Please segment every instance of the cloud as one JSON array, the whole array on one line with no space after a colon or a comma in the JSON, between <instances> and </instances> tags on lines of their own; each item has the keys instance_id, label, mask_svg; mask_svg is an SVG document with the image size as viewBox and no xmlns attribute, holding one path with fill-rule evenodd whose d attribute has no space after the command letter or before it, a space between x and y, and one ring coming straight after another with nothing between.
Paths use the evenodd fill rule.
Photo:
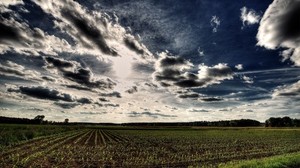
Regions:
<instances>
[{"instance_id":1,"label":"cloud","mask_svg":"<svg viewBox=\"0 0 300 168\"><path fill-rule=\"evenodd\" d=\"M201 57L205 56L204 50L201 50L201 48L199 46L197 50L199 56Z\"/></svg>"},{"instance_id":2,"label":"cloud","mask_svg":"<svg viewBox=\"0 0 300 168\"><path fill-rule=\"evenodd\" d=\"M240 18L243 23L243 27L247 25L251 25L259 23L259 22L261 18L261 16L254 11L256 10L251 9L247 9L247 7L243 7L242 9L241 7L241 14Z\"/></svg>"},{"instance_id":3,"label":"cloud","mask_svg":"<svg viewBox=\"0 0 300 168\"><path fill-rule=\"evenodd\" d=\"M89 115L98 115L107 114L107 112L80 112L80 114Z\"/></svg>"},{"instance_id":4,"label":"cloud","mask_svg":"<svg viewBox=\"0 0 300 168\"><path fill-rule=\"evenodd\" d=\"M185 76L187 76L187 78L182 80L175 83L177 86L184 87L206 87L213 84L220 84L221 82L222 81L228 79L228 80L233 79L233 72L230 67L227 66L227 64L219 63L220 64L210 67L209 67L203 64L199 65L199 69L198 74L187 74L186 72Z\"/></svg>"},{"instance_id":5,"label":"cloud","mask_svg":"<svg viewBox=\"0 0 300 168\"><path fill-rule=\"evenodd\" d=\"M16 63L10 61L6 61L5 65L0 63L0 75L9 76L22 77L20 78L26 79L41 80L40 77L40 73L36 71L32 70L25 69L25 67Z\"/></svg>"},{"instance_id":6,"label":"cloud","mask_svg":"<svg viewBox=\"0 0 300 168\"><path fill-rule=\"evenodd\" d=\"M244 79L244 83L251 84L255 83L254 82L253 79L249 77L244 75L245 76L242 76L243 81Z\"/></svg>"},{"instance_id":7,"label":"cloud","mask_svg":"<svg viewBox=\"0 0 300 168\"><path fill-rule=\"evenodd\" d=\"M274 0L272 4L268 8L265 13L261 21L257 36L258 44L256 45L264 47L268 49L276 49L280 47L286 49L282 54L285 59L289 59L294 62L296 66L300 66L300 26L299 22L300 8L300 1L296 0Z\"/></svg>"},{"instance_id":8,"label":"cloud","mask_svg":"<svg viewBox=\"0 0 300 168\"><path fill-rule=\"evenodd\" d=\"M24 2L21 0L1 0L0 5L1 6L2 5L8 7L9 6L20 5L24 5Z\"/></svg>"},{"instance_id":9,"label":"cloud","mask_svg":"<svg viewBox=\"0 0 300 168\"><path fill-rule=\"evenodd\" d=\"M200 97L199 93L191 92L193 93L188 92L187 93L183 93L176 96L179 98L185 99L188 98L194 98L195 99Z\"/></svg>"},{"instance_id":10,"label":"cloud","mask_svg":"<svg viewBox=\"0 0 300 168\"><path fill-rule=\"evenodd\" d=\"M238 70L243 70L244 69L242 64L239 64L234 67Z\"/></svg>"},{"instance_id":11,"label":"cloud","mask_svg":"<svg viewBox=\"0 0 300 168\"><path fill-rule=\"evenodd\" d=\"M136 92L138 92L137 86L133 86L133 87L125 91L128 92L126 93L132 94Z\"/></svg>"},{"instance_id":12,"label":"cloud","mask_svg":"<svg viewBox=\"0 0 300 168\"><path fill-rule=\"evenodd\" d=\"M37 86L37 87L34 86L30 87L24 86L20 86L18 89L8 88L8 91L11 92L19 92L22 94L24 94L35 98L42 99L46 99L56 101L60 100L68 102L73 102L74 100L74 99L71 95L66 93L62 93L57 90L48 88L48 87Z\"/></svg>"},{"instance_id":13,"label":"cloud","mask_svg":"<svg viewBox=\"0 0 300 168\"><path fill-rule=\"evenodd\" d=\"M115 92L107 93L101 93L100 96L108 97L112 97L121 98L121 96L122 98L121 93L114 91Z\"/></svg>"},{"instance_id":14,"label":"cloud","mask_svg":"<svg viewBox=\"0 0 300 168\"><path fill-rule=\"evenodd\" d=\"M98 99L102 102L109 102L109 100L105 98L100 98Z\"/></svg>"},{"instance_id":15,"label":"cloud","mask_svg":"<svg viewBox=\"0 0 300 168\"><path fill-rule=\"evenodd\" d=\"M16 20L12 13L9 18L5 18L2 16L0 16L0 30L1 28L0 37L0 55L9 51L21 54L30 55L40 55L40 53L48 54L53 55L57 55L57 52L67 52L72 49L67 41L59 38L53 35L50 35L42 30L38 28L29 26L26 22L21 22Z\"/></svg>"},{"instance_id":16,"label":"cloud","mask_svg":"<svg viewBox=\"0 0 300 168\"><path fill-rule=\"evenodd\" d=\"M291 98L299 100L300 98L300 81L297 82L291 85L286 85L279 87L273 91L272 97L274 98L281 97Z\"/></svg>"},{"instance_id":17,"label":"cloud","mask_svg":"<svg viewBox=\"0 0 300 168\"><path fill-rule=\"evenodd\" d=\"M76 101L83 104L90 104L94 102L90 99L86 98L81 98Z\"/></svg>"},{"instance_id":18,"label":"cloud","mask_svg":"<svg viewBox=\"0 0 300 168\"><path fill-rule=\"evenodd\" d=\"M56 57L58 58L47 56L49 57L45 57L45 59L48 64L47 63L48 68L51 67L55 67L59 69L69 68L73 68L74 67L79 66L79 63L78 63L74 61L68 61L61 58Z\"/></svg>"},{"instance_id":19,"label":"cloud","mask_svg":"<svg viewBox=\"0 0 300 168\"><path fill-rule=\"evenodd\" d=\"M195 109L194 108L186 110L189 112L205 112L203 113L210 112L208 110L200 109Z\"/></svg>"},{"instance_id":20,"label":"cloud","mask_svg":"<svg viewBox=\"0 0 300 168\"><path fill-rule=\"evenodd\" d=\"M142 117L147 116L145 117L159 118L157 117L171 118L178 117L175 115L168 115L159 113L145 112L139 112L141 113L137 112L134 111L127 114L129 114L129 117Z\"/></svg>"},{"instance_id":21,"label":"cloud","mask_svg":"<svg viewBox=\"0 0 300 168\"><path fill-rule=\"evenodd\" d=\"M81 85L88 86L86 87L91 87L101 89L111 89L117 84L110 79L111 78L101 79L95 78L93 72L88 68L83 68L78 62L74 61L68 61L61 58L57 58L48 56L49 57L45 57L46 64L45 68L50 70L54 68L56 68L60 71L62 72L63 77L64 77ZM75 88L77 87L72 87Z\"/></svg>"},{"instance_id":22,"label":"cloud","mask_svg":"<svg viewBox=\"0 0 300 168\"><path fill-rule=\"evenodd\" d=\"M131 35L126 35L124 39L124 42L127 47L132 50L139 54L144 55L153 55L150 52L143 44L139 43L137 39L135 39L135 37Z\"/></svg>"},{"instance_id":23,"label":"cloud","mask_svg":"<svg viewBox=\"0 0 300 168\"><path fill-rule=\"evenodd\" d=\"M218 18L220 17L218 17L214 15L214 17L213 15L210 21L211 26L213 29L213 33L216 33L217 32L219 27L221 23L220 19Z\"/></svg>"},{"instance_id":24,"label":"cloud","mask_svg":"<svg viewBox=\"0 0 300 168\"><path fill-rule=\"evenodd\" d=\"M211 102L222 101L223 99L222 98L212 97L206 97L208 98L203 98L200 100L207 102Z\"/></svg>"},{"instance_id":25,"label":"cloud","mask_svg":"<svg viewBox=\"0 0 300 168\"><path fill-rule=\"evenodd\" d=\"M210 67L200 63L198 73L193 72L194 65L188 61L182 58L173 56L168 56L167 53L160 53L160 59L156 62L155 67L155 71L152 76L153 76L154 81L158 82L161 85L165 87L176 86L184 88L193 88L206 87L213 84L218 84L222 81L228 79L233 79L233 72L230 67L226 64L220 63L214 66Z\"/></svg>"},{"instance_id":26,"label":"cloud","mask_svg":"<svg viewBox=\"0 0 300 168\"><path fill-rule=\"evenodd\" d=\"M144 58L153 57L150 51L133 36L127 33L125 29L117 23L114 23L111 18L111 17L104 13L97 11L93 11L86 8L82 6L75 1L71 0L63 0L59 1L53 0L46 1L38 0L33 1L40 6L44 12L53 16L54 20L55 28L59 28L63 32L69 36L75 43L76 52L80 54L88 54L95 55L103 57L104 55L115 56L127 56L123 54L128 54L124 49L124 47L140 55Z\"/></svg>"},{"instance_id":27,"label":"cloud","mask_svg":"<svg viewBox=\"0 0 300 168\"><path fill-rule=\"evenodd\" d=\"M70 109L74 108L79 105L81 105L79 103L75 103L61 102L54 102L54 105L56 105L62 108L66 109Z\"/></svg>"}]
</instances>

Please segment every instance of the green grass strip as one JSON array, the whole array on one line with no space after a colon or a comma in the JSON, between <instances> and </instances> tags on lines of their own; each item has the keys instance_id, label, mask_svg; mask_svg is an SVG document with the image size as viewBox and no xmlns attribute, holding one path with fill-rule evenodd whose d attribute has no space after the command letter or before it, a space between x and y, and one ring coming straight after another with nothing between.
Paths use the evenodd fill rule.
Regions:
<instances>
[{"instance_id":1,"label":"green grass strip","mask_svg":"<svg viewBox=\"0 0 300 168\"><path fill-rule=\"evenodd\" d=\"M245 161L241 161L231 162L226 164L222 164L218 167L223 168L267 168L296 168L300 167L300 153L290 153L292 154L288 154L270 157L265 158L261 159L256 159Z\"/></svg>"}]
</instances>

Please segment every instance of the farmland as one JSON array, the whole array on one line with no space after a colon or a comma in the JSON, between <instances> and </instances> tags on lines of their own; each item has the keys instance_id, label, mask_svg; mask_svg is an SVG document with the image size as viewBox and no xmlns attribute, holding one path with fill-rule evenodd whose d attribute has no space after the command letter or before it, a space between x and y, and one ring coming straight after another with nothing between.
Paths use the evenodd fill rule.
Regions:
<instances>
[{"instance_id":1,"label":"farmland","mask_svg":"<svg viewBox=\"0 0 300 168\"><path fill-rule=\"evenodd\" d=\"M300 152L300 129L242 128L212 128L174 127L170 128L154 127L114 127L84 126L80 127L70 126L69 127L55 126L23 126L2 125L0 133L2 137L15 129L19 130L23 127L28 127L22 131L28 131L28 128L39 131L43 127L48 131L48 135L45 133L32 139L26 140L14 141L8 144L7 139L5 143L1 142L2 149L0 155L0 167L96 167L186 167L190 166L201 167L215 167L221 164L231 162L231 164L238 161L255 159L293 153Z\"/></svg>"}]
</instances>

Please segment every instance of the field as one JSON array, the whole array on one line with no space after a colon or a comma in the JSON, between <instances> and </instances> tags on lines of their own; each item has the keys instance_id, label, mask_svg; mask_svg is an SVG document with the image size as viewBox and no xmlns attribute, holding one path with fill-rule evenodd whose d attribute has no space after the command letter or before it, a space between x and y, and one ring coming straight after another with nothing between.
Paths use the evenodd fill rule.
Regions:
<instances>
[{"instance_id":1,"label":"field","mask_svg":"<svg viewBox=\"0 0 300 168\"><path fill-rule=\"evenodd\" d=\"M130 127L99 127L93 126L87 127L59 126L0 125L0 146L2 150L0 152L0 167L109 167L211 167L239 165L241 161L275 156L300 152L300 129L277 129L255 128L199 128L185 127L163 128L156 127L152 128ZM22 135L22 132L35 135L28 138L18 139L13 137Z\"/></svg>"}]
</instances>

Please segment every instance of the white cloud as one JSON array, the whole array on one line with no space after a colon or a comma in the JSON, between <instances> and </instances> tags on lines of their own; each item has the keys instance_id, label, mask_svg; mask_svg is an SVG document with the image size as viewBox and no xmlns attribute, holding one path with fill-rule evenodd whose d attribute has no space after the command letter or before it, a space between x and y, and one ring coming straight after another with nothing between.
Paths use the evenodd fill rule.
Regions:
<instances>
[{"instance_id":1,"label":"white cloud","mask_svg":"<svg viewBox=\"0 0 300 168\"><path fill-rule=\"evenodd\" d=\"M244 8L241 8L241 14L240 18L243 23L243 26L247 25L251 25L259 23L259 22L261 18L261 16L256 12L252 9L247 9L246 7L242 7Z\"/></svg>"},{"instance_id":2,"label":"white cloud","mask_svg":"<svg viewBox=\"0 0 300 168\"><path fill-rule=\"evenodd\" d=\"M237 64L239 65L235 65L235 68L238 70L243 70L244 69L242 64Z\"/></svg>"},{"instance_id":3,"label":"white cloud","mask_svg":"<svg viewBox=\"0 0 300 168\"><path fill-rule=\"evenodd\" d=\"M24 4L23 0L1 0L0 5L1 7L1 5L8 6L18 5L22 4L23 5Z\"/></svg>"},{"instance_id":4,"label":"white cloud","mask_svg":"<svg viewBox=\"0 0 300 168\"><path fill-rule=\"evenodd\" d=\"M201 50L200 46L197 50L198 53L200 57L206 56L205 55L204 50Z\"/></svg>"},{"instance_id":5,"label":"white cloud","mask_svg":"<svg viewBox=\"0 0 300 168\"><path fill-rule=\"evenodd\" d=\"M244 79L244 83L251 84L255 83L254 82L253 79L249 77L244 75L245 76L242 76L243 81Z\"/></svg>"},{"instance_id":6,"label":"white cloud","mask_svg":"<svg viewBox=\"0 0 300 168\"><path fill-rule=\"evenodd\" d=\"M283 48L287 50L280 53L284 57L283 60L289 59L294 62L296 66L300 66L300 27L298 23L299 22L300 0L274 0L272 4L268 8L265 13L261 21L257 36L258 41L257 45L264 47L268 49L273 49Z\"/></svg>"},{"instance_id":7,"label":"white cloud","mask_svg":"<svg viewBox=\"0 0 300 168\"><path fill-rule=\"evenodd\" d=\"M221 23L220 19L218 18L220 17L218 17L214 15L214 17L213 15L210 21L211 26L213 29L213 33L216 33L217 32L219 27Z\"/></svg>"}]
</instances>

